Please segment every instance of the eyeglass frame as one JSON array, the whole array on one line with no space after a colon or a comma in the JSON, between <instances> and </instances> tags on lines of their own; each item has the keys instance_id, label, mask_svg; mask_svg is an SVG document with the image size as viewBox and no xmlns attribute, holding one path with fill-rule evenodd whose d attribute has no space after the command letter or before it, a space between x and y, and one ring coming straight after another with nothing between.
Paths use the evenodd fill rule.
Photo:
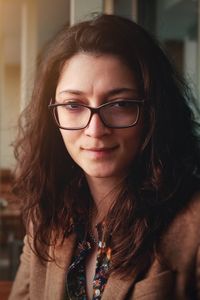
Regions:
<instances>
[{"instance_id":1,"label":"eyeglass frame","mask_svg":"<svg viewBox=\"0 0 200 300\"><path fill-rule=\"evenodd\" d=\"M100 111L100 109L110 104L115 103L121 102L123 101L122 99L120 100L107 102L97 107L92 107L85 104L79 103L77 104L80 106L88 108L90 111L90 116L86 126L78 128L68 128L61 126L60 125L57 120L57 118L54 111L54 108L60 106L65 106L70 103L59 103L57 102L53 103L52 97L49 104L48 103L48 108L51 112L53 116L53 118L56 124L60 129L69 130L80 130L84 129L89 125L93 115L96 114L98 115L102 123L103 123L105 127L109 128L118 129L128 128L136 126L138 122L140 114L140 105L143 105L146 100L144 99L137 100L135 99L124 100L124 101L133 102L137 104L138 104L138 111L136 121L130 125L126 126L111 126L106 124L101 115L99 111Z\"/></svg>"}]
</instances>

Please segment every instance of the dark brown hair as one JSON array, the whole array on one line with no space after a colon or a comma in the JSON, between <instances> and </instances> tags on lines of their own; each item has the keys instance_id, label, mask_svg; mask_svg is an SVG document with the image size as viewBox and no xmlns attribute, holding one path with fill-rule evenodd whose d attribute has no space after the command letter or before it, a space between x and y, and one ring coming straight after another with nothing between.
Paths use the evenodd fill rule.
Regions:
<instances>
[{"instance_id":1,"label":"dark brown hair","mask_svg":"<svg viewBox=\"0 0 200 300\"><path fill-rule=\"evenodd\" d=\"M140 274L146 270L154 254L154 250L162 233L179 210L184 207L199 184L199 154L198 141L195 131L195 121L190 107L193 102L193 98L188 92L187 86L174 70L166 56L157 43L145 30L132 21L112 15L102 15L92 20L80 23L70 28L66 25L47 46L40 57L38 67L32 99L22 116L22 124L19 137L17 141L15 151L18 162L18 167L16 187L24 203L24 215L27 225L32 221L34 230L34 249L41 259L50 259L44 247L40 251L40 245L55 244L60 231L64 238L69 235L72 223L81 218L83 221L87 219L89 203L88 197L90 193L80 168L73 162L66 149L58 129L55 125L48 110L49 99L54 98L57 84L64 63L74 55L82 51L92 53L116 55L125 62L136 75L139 87L143 96L147 101L145 105L145 116L144 120L147 131L147 137L142 150L124 182L122 190L108 214L106 221L108 231L112 233L112 271L117 272L125 276L134 272ZM56 233L54 240L51 237L52 232Z\"/></svg>"}]
</instances>

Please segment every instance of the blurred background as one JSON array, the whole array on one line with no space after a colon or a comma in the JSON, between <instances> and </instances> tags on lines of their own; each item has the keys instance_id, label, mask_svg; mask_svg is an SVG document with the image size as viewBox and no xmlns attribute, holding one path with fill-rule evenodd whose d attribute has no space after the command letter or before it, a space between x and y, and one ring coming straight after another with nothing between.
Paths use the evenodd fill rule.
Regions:
<instances>
[{"instance_id":1,"label":"blurred background","mask_svg":"<svg viewBox=\"0 0 200 300\"><path fill-rule=\"evenodd\" d=\"M23 243L24 231L18 199L11 192L12 178L12 171L15 165L12 143L15 138L17 130L17 121L20 113L29 101L31 95L37 55L46 42L52 37L63 24L73 24L78 21L87 19L96 14L104 12L104 13L120 15L134 20L143 26L160 40L181 73L187 78L198 101L200 93L200 51L200 0L70 0L0 0L0 281L12 281L16 272Z\"/></svg>"}]
</instances>

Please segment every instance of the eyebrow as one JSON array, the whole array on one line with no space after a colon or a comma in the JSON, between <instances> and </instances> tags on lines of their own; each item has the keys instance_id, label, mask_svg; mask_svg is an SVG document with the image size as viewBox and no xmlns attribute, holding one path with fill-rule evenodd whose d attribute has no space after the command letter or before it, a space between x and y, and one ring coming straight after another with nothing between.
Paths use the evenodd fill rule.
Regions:
<instances>
[{"instance_id":1,"label":"eyebrow","mask_svg":"<svg viewBox=\"0 0 200 300\"><path fill-rule=\"evenodd\" d=\"M117 95L118 94L125 92L135 92L133 93L137 92L137 89L131 88L121 87L123 88L116 88L111 90L107 92L106 93L106 94L108 97ZM67 93L75 95L83 95L84 93L83 91L68 89L69 90L64 90L60 92L60 94L64 94Z\"/></svg>"}]
</instances>

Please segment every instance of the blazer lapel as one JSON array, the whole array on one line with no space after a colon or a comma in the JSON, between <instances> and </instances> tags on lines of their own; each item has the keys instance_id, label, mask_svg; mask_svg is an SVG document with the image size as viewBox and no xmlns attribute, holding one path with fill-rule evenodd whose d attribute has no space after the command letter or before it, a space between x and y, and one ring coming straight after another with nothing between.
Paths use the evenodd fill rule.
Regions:
<instances>
[{"instance_id":1,"label":"blazer lapel","mask_svg":"<svg viewBox=\"0 0 200 300\"><path fill-rule=\"evenodd\" d=\"M119 300L123 300L126 298L126 294L127 296L129 290L134 283L136 279L136 276L132 275L134 276L124 279L122 279L118 276L113 274L113 275L111 274L109 278L102 296L102 300L110 300L112 295L112 299Z\"/></svg>"},{"instance_id":2,"label":"blazer lapel","mask_svg":"<svg viewBox=\"0 0 200 300\"><path fill-rule=\"evenodd\" d=\"M56 246L55 249L55 262L49 262L48 264L46 277L45 292L45 300L59 300L63 299L65 292L65 287L66 277L67 271L71 262L72 257L74 252L74 248L76 243L76 236L77 235L73 234L67 238L61 246ZM51 251L52 253L52 248Z\"/></svg>"},{"instance_id":3,"label":"blazer lapel","mask_svg":"<svg viewBox=\"0 0 200 300\"><path fill-rule=\"evenodd\" d=\"M136 274L134 274L130 277L125 279L121 279L119 275L113 275L111 274L109 278L105 289L102 298L102 300L110 300L110 298L112 294L112 299L118 300L122 300L126 299L127 295L134 286L136 284L137 278ZM146 276L151 278L151 277L155 278L160 272L162 272L166 271L166 266L160 263L159 259L155 259L148 271L147 275ZM138 286L136 295L134 294L135 296L140 294L141 290L139 286ZM147 292L147 288L151 289L151 285L147 284L145 287L145 291ZM142 291L145 284L146 280L144 280L142 289Z\"/></svg>"}]
</instances>

